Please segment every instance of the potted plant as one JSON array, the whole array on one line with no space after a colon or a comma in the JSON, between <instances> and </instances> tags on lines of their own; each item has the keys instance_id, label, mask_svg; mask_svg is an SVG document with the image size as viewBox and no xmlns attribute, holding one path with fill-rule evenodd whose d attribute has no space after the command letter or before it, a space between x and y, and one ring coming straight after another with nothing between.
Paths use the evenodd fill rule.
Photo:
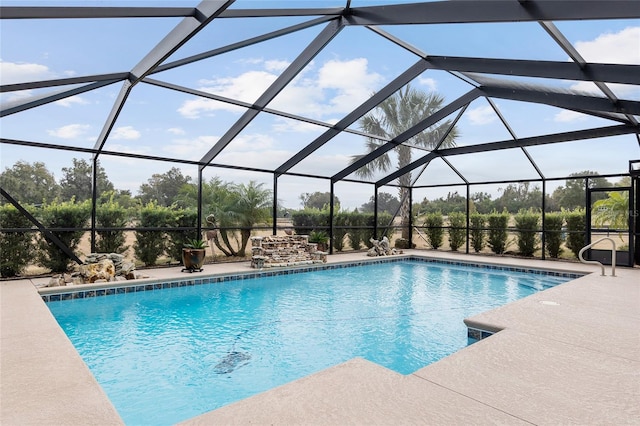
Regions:
<instances>
[{"instance_id":1,"label":"potted plant","mask_svg":"<svg viewBox=\"0 0 640 426\"><path fill-rule=\"evenodd\" d=\"M328 234L324 231L312 231L309 235L308 241L311 243L317 243L317 247L318 251L327 251L328 249L329 238Z\"/></svg>"},{"instance_id":2,"label":"potted plant","mask_svg":"<svg viewBox=\"0 0 640 426\"><path fill-rule=\"evenodd\" d=\"M184 267L182 271L194 272L195 271L201 272L205 260L207 243L203 240L199 239L187 240L187 242L182 249L182 259Z\"/></svg>"}]
</instances>

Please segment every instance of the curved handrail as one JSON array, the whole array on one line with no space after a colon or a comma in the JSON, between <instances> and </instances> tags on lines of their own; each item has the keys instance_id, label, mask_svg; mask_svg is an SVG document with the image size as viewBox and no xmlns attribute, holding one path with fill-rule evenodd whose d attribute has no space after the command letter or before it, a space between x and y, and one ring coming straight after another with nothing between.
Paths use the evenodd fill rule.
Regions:
<instances>
[{"instance_id":1,"label":"curved handrail","mask_svg":"<svg viewBox=\"0 0 640 426\"><path fill-rule=\"evenodd\" d=\"M607 237L603 237L592 243L584 247L579 251L578 256L579 260L583 263L588 264L595 264L601 266L601 275L604 276L606 275L604 266L601 262L593 260L585 260L582 255L586 250L590 248L596 244L605 240L611 241L613 247L612 250L612 272L611 276L615 277L616 257L616 246L615 241L611 238Z\"/></svg>"}]
</instances>

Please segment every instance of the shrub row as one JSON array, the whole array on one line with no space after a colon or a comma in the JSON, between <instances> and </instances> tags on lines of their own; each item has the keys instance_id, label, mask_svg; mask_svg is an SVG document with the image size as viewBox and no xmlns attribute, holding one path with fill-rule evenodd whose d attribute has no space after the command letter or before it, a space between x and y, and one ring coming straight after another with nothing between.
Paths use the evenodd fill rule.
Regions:
<instances>
[{"instance_id":1,"label":"shrub row","mask_svg":"<svg viewBox=\"0 0 640 426\"><path fill-rule=\"evenodd\" d=\"M551 258L558 258L562 252L562 245L566 240L566 245L576 258L579 251L585 244L585 234L586 226L584 209L577 209L573 211L552 212L545 215L545 251ZM480 252L488 246L494 254L504 254L511 243L508 238L510 214L506 212L494 212L487 214L472 213L469 218L469 245L476 252ZM443 243L445 229L448 229L450 250L456 251L466 243L466 216L462 213L451 213L448 218L448 226L444 225L445 219L441 212L427 214L423 227L429 246L434 249L441 247ZM536 250L540 249L541 213L530 210L522 210L514 216L516 241L519 255L530 257L534 256Z\"/></svg>"},{"instance_id":2,"label":"shrub row","mask_svg":"<svg viewBox=\"0 0 640 426\"><path fill-rule=\"evenodd\" d=\"M149 230L136 230L135 235L137 240L133 247L136 258L146 265L153 265L160 256L166 255L180 262L182 248L185 240L194 238L197 221L197 211L188 209L160 207L153 203L140 207L135 213L135 219L131 217L132 211L111 200L98 206L96 210L96 252L123 253L130 247L125 245L125 228L130 224ZM0 205L0 273L2 277L18 276L28 265L39 265L49 269L53 272L67 272L72 261L69 256L41 232L33 232L31 222L11 204ZM53 202L40 208L29 207L28 211L55 237L75 253L89 224L91 216L91 206L88 201L80 203L73 201ZM168 232L162 228L179 228Z\"/></svg>"},{"instance_id":3,"label":"shrub row","mask_svg":"<svg viewBox=\"0 0 640 426\"><path fill-rule=\"evenodd\" d=\"M348 241L349 247L353 250L360 250L364 244L367 249L373 246L370 240L374 237L374 228L375 218L373 213L344 212L340 212L334 215L334 225L332 245L336 251L343 251L346 247L345 242ZM329 213L324 210L306 209L301 211L295 212L291 216L294 229L297 234L304 235L308 235L315 231L328 230L330 221ZM390 237L393 230L388 226L392 218L390 214L386 213L378 214L378 234L377 239L381 239L384 236Z\"/></svg>"},{"instance_id":4,"label":"shrub row","mask_svg":"<svg viewBox=\"0 0 640 426\"><path fill-rule=\"evenodd\" d=\"M96 210L96 251L122 253L126 250L124 228L130 225L141 228L135 232L136 240L133 248L136 258L148 266L155 264L163 254L178 261L185 241L196 237L197 213L194 209L163 207L151 203L132 211L111 200L98 206ZM11 204L0 205L0 276L7 277L19 275L27 265L39 264L55 272L66 272L72 260L40 232L33 232L32 223ZM75 252L90 221L91 209L89 202L77 203L73 200L60 203L54 202L39 208L29 207L28 211L70 249ZM545 214L545 249L550 257L557 258L566 239L566 245L575 256L585 243L585 210L576 210ZM374 215L370 213L347 212L334 215L333 248L338 251L345 250L347 242L353 251L372 247L370 239L374 237ZM481 252L487 245L496 254L504 253L508 246L508 214L494 212L490 214L471 214L470 219L469 242L474 251ZM453 213L448 218L448 226L444 226L444 216L440 213L433 213L427 216L424 227L430 246L437 249L442 246L445 230L448 229L449 245L454 252L466 243L466 216L461 213ZM519 254L532 257L539 242L540 212L523 211L514 216ZM329 231L329 215L327 211L303 210L292 214L293 226L297 234L310 234L314 231ZM378 214L378 239L392 234L390 214Z\"/></svg>"}]
</instances>

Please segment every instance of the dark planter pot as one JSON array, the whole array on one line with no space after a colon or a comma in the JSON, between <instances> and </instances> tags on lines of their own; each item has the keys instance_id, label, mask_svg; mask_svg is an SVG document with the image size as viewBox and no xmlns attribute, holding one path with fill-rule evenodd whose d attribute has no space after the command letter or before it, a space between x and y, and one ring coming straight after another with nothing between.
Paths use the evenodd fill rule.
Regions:
<instances>
[{"instance_id":1,"label":"dark planter pot","mask_svg":"<svg viewBox=\"0 0 640 426\"><path fill-rule=\"evenodd\" d=\"M184 267L182 271L194 272L195 271L200 272L204 263L206 254L206 249L200 249L182 248L182 259Z\"/></svg>"}]
</instances>

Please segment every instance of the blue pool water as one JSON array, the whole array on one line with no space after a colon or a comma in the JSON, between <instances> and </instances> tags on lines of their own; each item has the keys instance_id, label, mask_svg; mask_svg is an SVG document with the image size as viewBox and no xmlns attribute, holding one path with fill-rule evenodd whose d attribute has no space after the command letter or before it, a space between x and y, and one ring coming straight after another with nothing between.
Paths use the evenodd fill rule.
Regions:
<instances>
[{"instance_id":1,"label":"blue pool water","mask_svg":"<svg viewBox=\"0 0 640 426\"><path fill-rule=\"evenodd\" d=\"M467 331L462 319L505 304L570 279L554 276L413 261L400 261L363 266L223 282L219 283L51 302L47 305L128 425L173 424L356 357L362 357L403 374L409 374L468 345Z\"/></svg>"}]
</instances>

